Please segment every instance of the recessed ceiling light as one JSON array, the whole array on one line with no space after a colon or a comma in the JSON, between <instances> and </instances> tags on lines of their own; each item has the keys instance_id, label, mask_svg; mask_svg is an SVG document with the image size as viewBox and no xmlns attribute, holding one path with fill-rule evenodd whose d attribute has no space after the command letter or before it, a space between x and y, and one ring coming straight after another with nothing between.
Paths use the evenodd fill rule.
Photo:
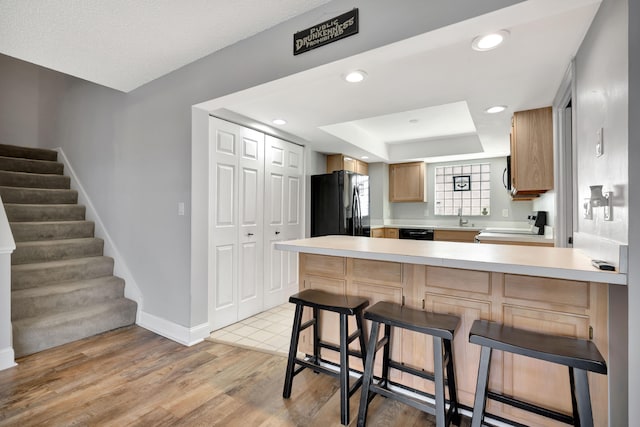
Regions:
<instances>
[{"instance_id":1,"label":"recessed ceiling light","mask_svg":"<svg viewBox=\"0 0 640 427\"><path fill-rule=\"evenodd\" d=\"M365 155L366 156L361 156L361 160L362 159L364 160L369 159L369 157Z\"/></svg>"},{"instance_id":2,"label":"recessed ceiling light","mask_svg":"<svg viewBox=\"0 0 640 427\"><path fill-rule=\"evenodd\" d=\"M485 112L489 114L492 114L499 113L505 110L506 108L506 106L502 105L496 105L498 106L493 106L486 109Z\"/></svg>"},{"instance_id":3,"label":"recessed ceiling light","mask_svg":"<svg viewBox=\"0 0 640 427\"><path fill-rule=\"evenodd\" d=\"M344 77L345 81L349 82L350 83L357 83L361 82L366 78L367 74L367 73L361 70L356 70L346 74Z\"/></svg>"},{"instance_id":4,"label":"recessed ceiling light","mask_svg":"<svg viewBox=\"0 0 640 427\"><path fill-rule=\"evenodd\" d=\"M287 121L283 119L274 119L272 122L273 124L278 125L283 125L287 124Z\"/></svg>"},{"instance_id":5,"label":"recessed ceiling light","mask_svg":"<svg viewBox=\"0 0 640 427\"><path fill-rule=\"evenodd\" d=\"M504 42L507 37L509 36L509 32L506 30L502 30L489 34L478 36L472 40L472 49L479 51L485 51L493 49L497 47Z\"/></svg>"}]
</instances>

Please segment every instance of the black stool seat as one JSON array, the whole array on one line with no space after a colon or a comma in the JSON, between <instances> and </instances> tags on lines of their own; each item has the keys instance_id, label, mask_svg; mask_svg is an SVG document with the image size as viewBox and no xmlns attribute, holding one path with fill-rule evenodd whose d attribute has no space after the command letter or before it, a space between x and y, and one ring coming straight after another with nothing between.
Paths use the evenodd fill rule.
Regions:
<instances>
[{"instance_id":1,"label":"black stool seat","mask_svg":"<svg viewBox=\"0 0 640 427\"><path fill-rule=\"evenodd\" d=\"M606 375L607 369L605 361L593 342L582 339L538 333L483 320L475 320L470 330L469 341L482 346L472 421L472 427L481 427L484 418L486 402L488 398L540 415L580 427L593 427L593 420L588 381L587 370ZM488 390L488 381L492 348L562 365L568 366L573 412L573 417L520 400L512 396L507 396Z\"/></svg>"},{"instance_id":2,"label":"black stool seat","mask_svg":"<svg viewBox=\"0 0 640 427\"><path fill-rule=\"evenodd\" d=\"M289 302L296 304L286 373L283 394L283 398L289 398L291 394L293 378L305 368L311 369L315 372L340 377L341 420L342 424L347 425L349 421L349 399L362 384L362 376L350 386L349 381L349 356L361 357L364 365L366 355L366 345L364 329L363 310L370 304L366 298L347 295L339 295L317 290L308 289L293 295L289 298ZM320 340L320 311L328 311L338 313L340 320L340 341L339 346ZM296 357L300 333L308 327L313 327L313 355L308 355L304 359ZM340 363L338 371L330 369L322 363L320 348L340 352ZM302 323L303 307L308 307L312 309L313 315L310 321ZM348 316L354 316L356 321L356 331L350 335L348 329ZM349 349L349 344L358 338L361 352Z\"/></svg>"},{"instance_id":3,"label":"black stool seat","mask_svg":"<svg viewBox=\"0 0 640 427\"><path fill-rule=\"evenodd\" d=\"M454 333L460 321L459 317L413 309L389 302L379 302L365 311L365 319L383 323L409 330L438 337L449 340L453 340Z\"/></svg>"},{"instance_id":4,"label":"black stool seat","mask_svg":"<svg viewBox=\"0 0 640 427\"><path fill-rule=\"evenodd\" d=\"M561 336L557 336L533 332L503 325L496 322L479 320L474 322L469 334L469 341L476 344L555 363L589 371L606 374L607 370L606 363L596 346L592 341Z\"/></svg>"},{"instance_id":5,"label":"black stool seat","mask_svg":"<svg viewBox=\"0 0 640 427\"><path fill-rule=\"evenodd\" d=\"M459 423L459 416L453 356L452 339L461 319L456 316L427 312L388 302L379 302L366 310L364 318L372 321L372 327L368 345L358 418L358 427L366 425L368 405L377 394L393 399L436 416L436 427L448 426L450 422ZM408 330L432 336L433 342L434 372L430 373L418 368L411 367L391 358L391 327ZM412 397L391 388L392 384L388 377L390 368L435 382L435 395L430 395L435 401L435 405ZM373 383L373 367L376 354L383 347L382 370L381 380ZM384 337L378 342L379 327L383 323L385 327ZM445 406L445 384L449 393L449 410ZM406 386L402 386L403 389L425 394ZM446 369L446 380L444 373Z\"/></svg>"},{"instance_id":6,"label":"black stool seat","mask_svg":"<svg viewBox=\"0 0 640 427\"><path fill-rule=\"evenodd\" d=\"M365 298L347 295L339 295L317 290L309 289L293 295L289 299L289 303L300 304L310 307L348 315L354 315L362 310L369 305L369 301Z\"/></svg>"}]
</instances>

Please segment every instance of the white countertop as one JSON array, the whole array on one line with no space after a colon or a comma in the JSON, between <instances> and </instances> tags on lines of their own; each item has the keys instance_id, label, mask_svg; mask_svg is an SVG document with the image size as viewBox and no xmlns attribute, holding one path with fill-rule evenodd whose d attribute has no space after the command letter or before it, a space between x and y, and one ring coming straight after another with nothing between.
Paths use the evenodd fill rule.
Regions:
<instances>
[{"instance_id":1,"label":"white countertop","mask_svg":"<svg viewBox=\"0 0 640 427\"><path fill-rule=\"evenodd\" d=\"M492 232L482 231L476 238L482 242L500 241L523 242L554 243L554 238L548 238L543 235L530 234L518 233L506 233Z\"/></svg>"},{"instance_id":2,"label":"white countertop","mask_svg":"<svg viewBox=\"0 0 640 427\"><path fill-rule=\"evenodd\" d=\"M408 229L426 229L441 230L464 231L476 231L478 232L485 229L485 227L473 226L466 226L444 225L405 225L399 225L395 224L391 225L387 224L388 225L381 225L371 226L371 229L387 228Z\"/></svg>"},{"instance_id":3,"label":"white countertop","mask_svg":"<svg viewBox=\"0 0 640 427\"><path fill-rule=\"evenodd\" d=\"M591 265L591 260L578 249L564 248L447 242L392 239L374 239L366 237L340 236L325 236L298 240L275 242L275 249L297 252L425 265L537 276L574 280L621 284L627 284L627 274L599 270Z\"/></svg>"}]
</instances>

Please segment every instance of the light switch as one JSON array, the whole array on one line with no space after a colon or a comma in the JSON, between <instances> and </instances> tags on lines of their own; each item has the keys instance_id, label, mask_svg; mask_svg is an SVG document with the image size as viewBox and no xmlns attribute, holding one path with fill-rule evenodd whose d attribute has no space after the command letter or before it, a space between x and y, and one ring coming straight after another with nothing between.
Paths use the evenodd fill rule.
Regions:
<instances>
[{"instance_id":1,"label":"light switch","mask_svg":"<svg viewBox=\"0 0 640 427\"><path fill-rule=\"evenodd\" d=\"M503 209L502 212L502 216L505 217L505 218L509 216L509 210L507 209Z\"/></svg>"},{"instance_id":2,"label":"light switch","mask_svg":"<svg viewBox=\"0 0 640 427\"><path fill-rule=\"evenodd\" d=\"M185 203L183 202L179 202L178 205L178 215L180 216L184 216L185 214Z\"/></svg>"}]
</instances>

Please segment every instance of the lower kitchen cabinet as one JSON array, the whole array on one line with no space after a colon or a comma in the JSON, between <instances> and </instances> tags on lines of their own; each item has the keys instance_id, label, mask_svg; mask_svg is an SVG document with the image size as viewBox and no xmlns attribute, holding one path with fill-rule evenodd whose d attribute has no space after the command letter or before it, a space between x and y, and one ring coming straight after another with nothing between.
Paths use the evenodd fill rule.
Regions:
<instances>
[{"instance_id":1,"label":"lower kitchen cabinet","mask_svg":"<svg viewBox=\"0 0 640 427\"><path fill-rule=\"evenodd\" d=\"M477 230L448 230L434 229L434 241L446 241L461 242L474 243L475 237L479 231Z\"/></svg>"},{"instance_id":2,"label":"lower kitchen cabinet","mask_svg":"<svg viewBox=\"0 0 640 427\"><path fill-rule=\"evenodd\" d=\"M383 228L373 228L372 230L371 228L370 237L373 238L383 238L386 236L384 235L385 229Z\"/></svg>"},{"instance_id":3,"label":"lower kitchen cabinet","mask_svg":"<svg viewBox=\"0 0 640 427\"><path fill-rule=\"evenodd\" d=\"M379 228L371 229L371 236L369 237L376 238L392 238L396 239L399 238L399 229L397 228L390 228L387 227L383 228Z\"/></svg>"},{"instance_id":4,"label":"lower kitchen cabinet","mask_svg":"<svg viewBox=\"0 0 640 427\"><path fill-rule=\"evenodd\" d=\"M398 239L399 237L399 229L397 228L385 228L384 231L384 237L387 238Z\"/></svg>"}]
</instances>

